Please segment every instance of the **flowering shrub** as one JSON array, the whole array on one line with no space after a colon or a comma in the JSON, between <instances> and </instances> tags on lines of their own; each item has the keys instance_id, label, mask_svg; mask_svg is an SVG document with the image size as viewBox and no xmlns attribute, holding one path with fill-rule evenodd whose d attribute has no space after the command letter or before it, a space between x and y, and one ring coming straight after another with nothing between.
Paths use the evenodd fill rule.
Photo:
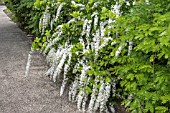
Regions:
<instances>
[{"instance_id":1,"label":"flowering shrub","mask_svg":"<svg viewBox=\"0 0 170 113\"><path fill-rule=\"evenodd\" d=\"M60 92L60 95L62 95L67 84L70 86L69 93L69 101L77 101L77 108L83 111L94 112L98 110L101 112L108 112L110 108L108 106L113 106L116 99L123 99L122 105L123 105L130 111L137 113L149 112L153 113L168 112L170 108L169 71L169 54L168 50L170 43L169 39L170 11L169 6L170 0L163 1L157 0L152 1L144 0L124 0L120 1L116 0L113 1L109 0L74 0L70 1L62 0L37 0L31 8L34 9L36 15L30 15L31 19L34 20L30 25L35 29L37 36L32 45L32 48L42 51L45 55L50 66L46 74L55 82L62 76L63 80Z\"/></svg>"}]
</instances>

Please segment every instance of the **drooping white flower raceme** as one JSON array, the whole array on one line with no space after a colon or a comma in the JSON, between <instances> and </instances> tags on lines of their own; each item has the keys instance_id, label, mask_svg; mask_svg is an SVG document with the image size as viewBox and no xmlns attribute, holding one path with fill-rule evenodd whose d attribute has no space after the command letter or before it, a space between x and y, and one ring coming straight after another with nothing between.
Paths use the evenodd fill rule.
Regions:
<instances>
[{"instance_id":1,"label":"drooping white flower raceme","mask_svg":"<svg viewBox=\"0 0 170 113\"><path fill-rule=\"evenodd\" d=\"M95 52L95 54L97 57L99 48L101 38L100 34L100 30L99 29L95 32L97 33L95 34L93 39L92 46L94 49L93 49Z\"/></svg>"},{"instance_id":2,"label":"drooping white flower raceme","mask_svg":"<svg viewBox=\"0 0 170 113\"><path fill-rule=\"evenodd\" d=\"M97 98L94 106L94 110L97 111L100 107L100 102L103 101L104 97L103 93L104 95L105 85L105 84L103 80L100 80L100 84L101 84Z\"/></svg>"},{"instance_id":3,"label":"drooping white flower raceme","mask_svg":"<svg viewBox=\"0 0 170 113\"><path fill-rule=\"evenodd\" d=\"M79 82L78 79L78 75L76 75L76 77L70 88L69 93L69 101L75 101L76 99L76 98L78 91L78 86Z\"/></svg>"},{"instance_id":4,"label":"drooping white flower raceme","mask_svg":"<svg viewBox=\"0 0 170 113\"><path fill-rule=\"evenodd\" d=\"M94 107L97 97L99 90L98 92L97 86L99 81L99 77L98 75L95 79L95 84L93 84L93 87L91 97L89 104L88 109L89 112L92 113L94 112Z\"/></svg>"},{"instance_id":5,"label":"drooping white flower raceme","mask_svg":"<svg viewBox=\"0 0 170 113\"><path fill-rule=\"evenodd\" d=\"M130 55L132 50L133 44L133 42L131 41L129 41L128 52L128 57Z\"/></svg>"},{"instance_id":6,"label":"drooping white flower raceme","mask_svg":"<svg viewBox=\"0 0 170 113\"><path fill-rule=\"evenodd\" d=\"M103 43L101 43L101 46L100 44L99 49L101 49L107 45L110 40L112 40L112 38L110 37L104 37L103 39Z\"/></svg>"},{"instance_id":7,"label":"drooping white flower raceme","mask_svg":"<svg viewBox=\"0 0 170 113\"><path fill-rule=\"evenodd\" d=\"M83 59L81 63L83 67L82 68L81 74L80 75L79 86L82 88L79 93L77 97L77 106L79 110L81 110L84 97L85 97L85 91L84 87L86 86L85 79L86 81L88 79L87 75L87 71L88 71L90 67L85 65L83 61Z\"/></svg>"},{"instance_id":8,"label":"drooping white flower raceme","mask_svg":"<svg viewBox=\"0 0 170 113\"><path fill-rule=\"evenodd\" d=\"M87 24L86 33L86 39L89 40L88 37L89 39L91 27L92 20L88 20Z\"/></svg>"},{"instance_id":9,"label":"drooping white flower raceme","mask_svg":"<svg viewBox=\"0 0 170 113\"><path fill-rule=\"evenodd\" d=\"M134 0L133 3L133 5L136 5L136 0Z\"/></svg>"},{"instance_id":10,"label":"drooping white flower raceme","mask_svg":"<svg viewBox=\"0 0 170 113\"><path fill-rule=\"evenodd\" d=\"M119 46L119 47L116 52L115 55L115 57L118 57L120 54L123 48L123 46Z\"/></svg>"},{"instance_id":11,"label":"drooping white flower raceme","mask_svg":"<svg viewBox=\"0 0 170 113\"><path fill-rule=\"evenodd\" d=\"M62 96L64 92L65 87L67 83L68 79L66 76L64 76L60 90L60 96Z\"/></svg>"},{"instance_id":12,"label":"drooping white flower raceme","mask_svg":"<svg viewBox=\"0 0 170 113\"><path fill-rule=\"evenodd\" d=\"M72 0L71 3L76 7L80 7L84 8L85 6L85 5L78 3L80 4L76 3L74 2L76 1Z\"/></svg>"},{"instance_id":13,"label":"drooping white flower raceme","mask_svg":"<svg viewBox=\"0 0 170 113\"><path fill-rule=\"evenodd\" d=\"M53 30L54 22L55 22L54 17L54 15L52 19L51 18L50 26L51 30Z\"/></svg>"},{"instance_id":14,"label":"drooping white flower raceme","mask_svg":"<svg viewBox=\"0 0 170 113\"><path fill-rule=\"evenodd\" d=\"M69 24L76 21L75 17L74 19L73 17L72 19L68 21L68 25Z\"/></svg>"},{"instance_id":15,"label":"drooping white flower raceme","mask_svg":"<svg viewBox=\"0 0 170 113\"><path fill-rule=\"evenodd\" d=\"M98 1L94 3L93 8L97 8L101 3L102 2Z\"/></svg>"},{"instance_id":16,"label":"drooping white flower raceme","mask_svg":"<svg viewBox=\"0 0 170 113\"><path fill-rule=\"evenodd\" d=\"M61 39L60 36L62 35L62 31L59 31L58 34L58 36L51 41L49 42L44 51L46 53L49 48L50 48L55 44Z\"/></svg>"},{"instance_id":17,"label":"drooping white flower raceme","mask_svg":"<svg viewBox=\"0 0 170 113\"><path fill-rule=\"evenodd\" d=\"M43 30L41 31L42 35L45 33L45 29L46 29L50 21L50 18L51 14L49 12L49 6L47 6L45 11L43 15L43 17L44 18L40 19L39 26L40 28L38 29ZM41 27L42 25L42 29Z\"/></svg>"},{"instance_id":18,"label":"drooping white flower raceme","mask_svg":"<svg viewBox=\"0 0 170 113\"><path fill-rule=\"evenodd\" d=\"M82 105L81 107L83 100L83 99L85 95L85 92L81 90L80 90L77 96L77 107L80 112L81 110Z\"/></svg>"},{"instance_id":19,"label":"drooping white flower raceme","mask_svg":"<svg viewBox=\"0 0 170 113\"><path fill-rule=\"evenodd\" d=\"M145 0L146 4L149 4L149 0Z\"/></svg>"},{"instance_id":20,"label":"drooping white flower raceme","mask_svg":"<svg viewBox=\"0 0 170 113\"><path fill-rule=\"evenodd\" d=\"M87 89L84 88L85 95L82 103L82 111L86 111L86 106L88 98L88 93L87 95L85 90ZM87 80L85 83L84 87L88 87L88 86L90 83L91 77L89 76L88 75Z\"/></svg>"},{"instance_id":21,"label":"drooping white flower raceme","mask_svg":"<svg viewBox=\"0 0 170 113\"><path fill-rule=\"evenodd\" d=\"M125 1L126 5L129 6L130 6L130 5L129 1Z\"/></svg>"},{"instance_id":22,"label":"drooping white flower raceme","mask_svg":"<svg viewBox=\"0 0 170 113\"><path fill-rule=\"evenodd\" d=\"M62 71L65 61L67 57L67 54L65 52L62 56L61 60L60 61L60 62L56 68L54 72L53 79L54 82L56 82L57 77L59 77Z\"/></svg>"},{"instance_id":23,"label":"drooping white flower raceme","mask_svg":"<svg viewBox=\"0 0 170 113\"><path fill-rule=\"evenodd\" d=\"M121 12L120 11L120 5L117 1L116 4L114 6L114 12L115 12L117 17L120 16Z\"/></svg>"},{"instance_id":24,"label":"drooping white flower raceme","mask_svg":"<svg viewBox=\"0 0 170 113\"><path fill-rule=\"evenodd\" d=\"M55 18L55 21L57 21L59 16L62 9L65 4L64 2L60 4L57 10Z\"/></svg>"},{"instance_id":25,"label":"drooping white flower raceme","mask_svg":"<svg viewBox=\"0 0 170 113\"><path fill-rule=\"evenodd\" d=\"M51 63L53 60L56 50L53 48L51 48L50 51L49 50L47 57L46 55L47 62Z\"/></svg>"},{"instance_id":26,"label":"drooping white flower raceme","mask_svg":"<svg viewBox=\"0 0 170 113\"><path fill-rule=\"evenodd\" d=\"M82 36L86 34L86 30L88 22L88 19L85 19L84 21L83 28L81 36L82 34Z\"/></svg>"},{"instance_id":27,"label":"drooping white flower raceme","mask_svg":"<svg viewBox=\"0 0 170 113\"><path fill-rule=\"evenodd\" d=\"M109 83L105 83L105 88L103 96L104 95L103 100L101 100L100 105L100 111L102 111L102 112L106 110L107 110L106 102L107 102L110 96L111 88L111 84Z\"/></svg>"},{"instance_id":28,"label":"drooping white flower raceme","mask_svg":"<svg viewBox=\"0 0 170 113\"><path fill-rule=\"evenodd\" d=\"M64 76L62 84L60 91L60 96L63 95L66 83L67 83L68 79L68 77L66 77L67 74L69 70L71 62L72 57L72 53L70 52L68 52L68 60L66 64L64 66L64 72L63 76ZM72 47L69 48L69 49L70 50Z\"/></svg>"},{"instance_id":29,"label":"drooping white flower raceme","mask_svg":"<svg viewBox=\"0 0 170 113\"><path fill-rule=\"evenodd\" d=\"M94 18L94 30L96 30L98 25L99 18L98 17L98 12L97 11L95 12L91 15L91 18Z\"/></svg>"},{"instance_id":30,"label":"drooping white flower raceme","mask_svg":"<svg viewBox=\"0 0 170 113\"><path fill-rule=\"evenodd\" d=\"M42 27L43 23L41 22L43 22L43 18L40 18L39 23L39 32L42 32Z\"/></svg>"},{"instance_id":31,"label":"drooping white flower raceme","mask_svg":"<svg viewBox=\"0 0 170 113\"><path fill-rule=\"evenodd\" d=\"M55 48L51 49L46 57L47 62L50 64L50 67L45 74L49 76L50 76L50 79L55 69L55 65L56 67L55 63L51 62L53 61L53 58L55 58L55 49L53 49Z\"/></svg>"}]
</instances>

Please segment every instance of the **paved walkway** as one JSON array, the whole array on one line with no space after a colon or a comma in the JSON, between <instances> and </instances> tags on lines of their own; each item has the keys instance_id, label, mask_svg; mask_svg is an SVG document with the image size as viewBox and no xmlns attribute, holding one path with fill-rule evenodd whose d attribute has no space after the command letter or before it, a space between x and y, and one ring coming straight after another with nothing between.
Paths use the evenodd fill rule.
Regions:
<instances>
[{"instance_id":1,"label":"paved walkway","mask_svg":"<svg viewBox=\"0 0 170 113\"><path fill-rule=\"evenodd\" d=\"M59 91L60 85L53 86L54 84L49 81L48 77L44 76L44 72L46 68L44 60L41 55L37 54L33 54L33 60L31 64L30 75L26 78L24 78L24 74L27 60L28 53L30 49L30 40L26 37L25 33L20 30L3 12L3 10L7 7L3 6L0 6L0 113L77 113L75 104L69 103L67 97L67 93L65 93L65 95L61 97L59 95Z\"/></svg>"}]
</instances>

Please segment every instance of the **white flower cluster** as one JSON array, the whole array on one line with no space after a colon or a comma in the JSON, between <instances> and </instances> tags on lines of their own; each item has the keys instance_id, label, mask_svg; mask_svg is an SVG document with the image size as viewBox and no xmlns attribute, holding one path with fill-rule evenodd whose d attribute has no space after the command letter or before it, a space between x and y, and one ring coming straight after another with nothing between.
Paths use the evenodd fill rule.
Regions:
<instances>
[{"instance_id":1,"label":"white flower cluster","mask_svg":"<svg viewBox=\"0 0 170 113\"><path fill-rule=\"evenodd\" d=\"M77 99L77 107L80 111L82 107L83 110L85 110L85 108L87 96L85 92L85 86L87 86L89 82L88 81L87 71L88 71L90 67L85 65L82 61L83 68L82 66L82 69L81 74L79 80L79 85L81 88L81 89L78 94Z\"/></svg>"},{"instance_id":2,"label":"white flower cluster","mask_svg":"<svg viewBox=\"0 0 170 113\"><path fill-rule=\"evenodd\" d=\"M78 82L79 84L78 79L78 75L76 75L76 77L70 88L69 93L69 101L76 101L76 96L78 92Z\"/></svg>"},{"instance_id":3,"label":"white flower cluster","mask_svg":"<svg viewBox=\"0 0 170 113\"><path fill-rule=\"evenodd\" d=\"M121 7L117 1L114 7L114 12L115 12L117 17L120 16L121 12L120 11L120 7Z\"/></svg>"},{"instance_id":4,"label":"white flower cluster","mask_svg":"<svg viewBox=\"0 0 170 113\"><path fill-rule=\"evenodd\" d=\"M98 91L97 86L97 82L95 78L95 85L94 83L92 93L90 101L88 108L88 111L91 113L95 110L94 109L95 102L97 98Z\"/></svg>"},{"instance_id":5,"label":"white flower cluster","mask_svg":"<svg viewBox=\"0 0 170 113\"><path fill-rule=\"evenodd\" d=\"M45 54L48 50L48 49L52 48L52 46L58 42L61 38L59 37L62 35L62 31L59 31L57 37L56 37L51 41L48 43L44 51Z\"/></svg>"},{"instance_id":6,"label":"white flower cluster","mask_svg":"<svg viewBox=\"0 0 170 113\"><path fill-rule=\"evenodd\" d=\"M58 8L57 7L56 15L54 15L50 14L49 7L47 4L46 9L44 13L42 18L40 19L39 24L39 30L42 34L43 36L45 32L45 30L49 25L52 31L53 29L54 22L56 22L57 21L63 6L65 5L65 3L61 3L60 4ZM53 1L52 6L54 7L58 4L60 3L58 3L57 3Z\"/></svg>"},{"instance_id":7,"label":"white flower cluster","mask_svg":"<svg viewBox=\"0 0 170 113\"><path fill-rule=\"evenodd\" d=\"M65 3L61 3L58 8L56 14L55 21L57 21L61 11L63 6L65 5Z\"/></svg>"},{"instance_id":8,"label":"white flower cluster","mask_svg":"<svg viewBox=\"0 0 170 113\"><path fill-rule=\"evenodd\" d=\"M45 32L45 28L46 29L50 21L51 15L49 11L49 7L47 6L45 11L43 15L43 18L40 19L39 24L39 30L42 34L42 36Z\"/></svg>"},{"instance_id":9,"label":"white flower cluster","mask_svg":"<svg viewBox=\"0 0 170 113\"><path fill-rule=\"evenodd\" d=\"M60 96L63 95L66 84L68 80L67 76L66 76L69 70L71 62L72 57L72 53L68 52L68 58L69 56L67 63L65 63L64 68L64 72L63 76L64 76L62 84L60 91Z\"/></svg>"},{"instance_id":10,"label":"white flower cluster","mask_svg":"<svg viewBox=\"0 0 170 113\"><path fill-rule=\"evenodd\" d=\"M65 77L68 71L65 70L68 70L69 68L69 67L71 60L72 56L70 52L68 51L73 47L66 47L68 46L66 42L66 44L65 47L60 47L56 50L58 51L56 53L54 48L53 48L50 50L47 56L47 60L50 64L51 62L51 67L49 69L46 74L50 76L53 81L56 82L57 77L59 77L63 69L64 66L65 73L64 71L64 75ZM69 63L65 64L67 57L69 57L68 62Z\"/></svg>"},{"instance_id":11,"label":"white flower cluster","mask_svg":"<svg viewBox=\"0 0 170 113\"><path fill-rule=\"evenodd\" d=\"M76 7L80 7L84 8L85 6L86 5L75 3L75 1L73 0L70 2Z\"/></svg>"}]
</instances>

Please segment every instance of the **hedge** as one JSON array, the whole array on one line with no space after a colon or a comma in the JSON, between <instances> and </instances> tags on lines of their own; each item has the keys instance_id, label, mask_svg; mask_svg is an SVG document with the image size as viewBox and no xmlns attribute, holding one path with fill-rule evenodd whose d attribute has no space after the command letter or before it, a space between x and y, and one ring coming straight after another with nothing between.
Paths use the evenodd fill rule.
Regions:
<instances>
[{"instance_id":1,"label":"hedge","mask_svg":"<svg viewBox=\"0 0 170 113\"><path fill-rule=\"evenodd\" d=\"M59 77L63 78L60 95L62 95L66 86L70 86L69 95L69 101L77 101L77 107L79 110L93 112L97 111L104 112L109 112L111 106L115 106L116 100L121 99L123 104L126 108L129 111L133 113L166 113L170 111L170 68L170 50L170 0L163 1L161 0L154 0L150 1L146 0L100 0L101 1L93 0L35 0L18 0L16 1L6 0L7 5L15 14L24 26L32 30L37 37L32 44L32 48L43 52L46 56L49 68L46 74L49 76L52 81L56 82Z\"/></svg>"}]
</instances>

